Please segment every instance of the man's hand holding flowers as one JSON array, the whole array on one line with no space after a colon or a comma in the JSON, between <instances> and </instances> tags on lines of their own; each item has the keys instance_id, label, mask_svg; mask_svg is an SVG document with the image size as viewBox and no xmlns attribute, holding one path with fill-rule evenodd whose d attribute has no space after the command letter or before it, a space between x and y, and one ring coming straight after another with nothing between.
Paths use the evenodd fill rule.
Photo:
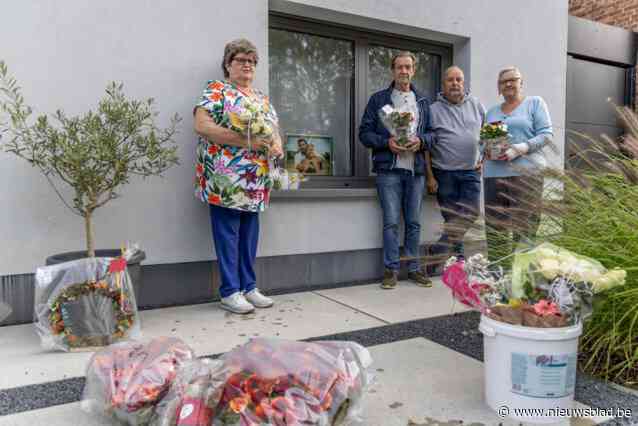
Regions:
<instances>
[{"instance_id":1,"label":"man's hand holding flowers","mask_svg":"<svg viewBox=\"0 0 638 426\"><path fill-rule=\"evenodd\" d=\"M406 151L412 152L416 152L420 149L421 145L421 141L418 137L414 136L410 136L408 139L408 143L404 145Z\"/></svg>"},{"instance_id":2,"label":"man's hand holding flowers","mask_svg":"<svg viewBox=\"0 0 638 426\"><path fill-rule=\"evenodd\" d=\"M416 136L412 136L408 138L408 142L402 145L398 143L397 139L394 137L390 137L388 144L389 149L395 154L400 154L406 152L416 152L420 149L421 143L420 139Z\"/></svg>"}]
</instances>

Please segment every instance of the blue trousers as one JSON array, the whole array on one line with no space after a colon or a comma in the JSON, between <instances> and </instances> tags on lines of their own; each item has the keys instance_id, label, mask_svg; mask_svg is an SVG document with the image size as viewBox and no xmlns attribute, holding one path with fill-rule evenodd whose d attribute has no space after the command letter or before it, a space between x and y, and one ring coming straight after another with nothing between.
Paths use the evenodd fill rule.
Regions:
<instances>
[{"instance_id":1,"label":"blue trousers","mask_svg":"<svg viewBox=\"0 0 638 426\"><path fill-rule=\"evenodd\" d=\"M376 179L377 189L383 213L383 248L385 268L397 271L400 267L399 238L399 227L402 212L404 217L405 227L405 235L404 254L408 259L408 272L414 272L420 270L419 254L420 232L421 228L420 219L425 180L424 175L414 175L408 170L395 169L387 171L379 171Z\"/></svg>"},{"instance_id":2,"label":"blue trousers","mask_svg":"<svg viewBox=\"0 0 638 426\"><path fill-rule=\"evenodd\" d=\"M221 278L220 297L227 297L238 291L248 292L254 289L256 284L256 276L254 270L259 234L259 223L258 212L248 212L209 205L213 239Z\"/></svg>"},{"instance_id":3,"label":"blue trousers","mask_svg":"<svg viewBox=\"0 0 638 426\"><path fill-rule=\"evenodd\" d=\"M447 253L458 256L464 254L463 238L468 229L475 221L478 216L480 207L481 178L479 172L474 170L454 170L450 171L433 168L433 173L438 185L437 200L439 204L444 221L444 227L441 237L432 249L432 254L437 255Z\"/></svg>"}]
</instances>

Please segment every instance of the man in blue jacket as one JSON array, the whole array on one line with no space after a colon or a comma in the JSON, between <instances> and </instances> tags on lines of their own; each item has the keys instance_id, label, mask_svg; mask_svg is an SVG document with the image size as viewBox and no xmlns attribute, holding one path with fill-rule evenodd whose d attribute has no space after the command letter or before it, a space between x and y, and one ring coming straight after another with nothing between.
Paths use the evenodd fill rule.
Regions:
<instances>
[{"instance_id":1,"label":"man in blue jacket","mask_svg":"<svg viewBox=\"0 0 638 426\"><path fill-rule=\"evenodd\" d=\"M372 95L366 107L359 131L359 139L364 146L372 149L373 171L377 174L376 183L383 215L383 230L384 276L381 288L392 289L396 287L400 264L399 247L399 227L402 210L405 224L405 256L408 260L408 279L420 286L431 287L432 283L424 273L419 258L420 228L420 220L425 183L425 165L424 150L431 145L425 131L430 127L429 101L415 89L411 82L415 73L416 61L415 55L409 52L400 52L392 58L391 67L393 82L389 87ZM387 105L393 106L395 110L411 112L415 118L412 123L407 144L400 145L383 124L380 117L380 110Z\"/></svg>"}]
</instances>

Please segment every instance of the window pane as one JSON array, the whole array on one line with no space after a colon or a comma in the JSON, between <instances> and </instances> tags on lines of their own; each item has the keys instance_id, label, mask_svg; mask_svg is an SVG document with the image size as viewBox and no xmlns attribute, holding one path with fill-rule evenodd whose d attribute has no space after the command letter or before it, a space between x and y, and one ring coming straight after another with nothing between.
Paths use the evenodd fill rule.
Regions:
<instances>
[{"instance_id":1,"label":"window pane","mask_svg":"<svg viewBox=\"0 0 638 426\"><path fill-rule=\"evenodd\" d=\"M369 65L367 87L369 96L378 91L388 87L392 80L392 76L390 67L392 56L402 49L394 49L381 46L370 46L368 53L368 61ZM413 79L413 84L432 101L435 99L436 94L439 90L438 84L440 76L441 60L440 56L417 51L413 51L417 58L417 67L415 75Z\"/></svg>"},{"instance_id":2,"label":"window pane","mask_svg":"<svg viewBox=\"0 0 638 426\"><path fill-rule=\"evenodd\" d=\"M270 97L279 115L281 130L285 146L288 138L292 152L287 155L288 165L293 161L312 175L318 164L322 164L322 169L316 173L337 176L352 176L352 118L354 46L353 42L283 30L269 29L269 59ZM298 137L286 135L315 135L319 137L306 141L313 145L316 153L322 157L321 163L317 163L311 149L297 150ZM332 137L332 155L328 152Z\"/></svg>"}]
</instances>

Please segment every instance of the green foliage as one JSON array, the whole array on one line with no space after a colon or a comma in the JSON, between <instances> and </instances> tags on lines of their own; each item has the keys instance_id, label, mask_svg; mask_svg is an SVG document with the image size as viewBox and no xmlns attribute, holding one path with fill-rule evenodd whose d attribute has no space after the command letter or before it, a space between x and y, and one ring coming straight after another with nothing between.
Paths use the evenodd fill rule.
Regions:
<instances>
[{"instance_id":1,"label":"green foliage","mask_svg":"<svg viewBox=\"0 0 638 426\"><path fill-rule=\"evenodd\" d=\"M593 299L593 313L585 323L585 330L581 340L581 368L589 374L630 386L638 386L638 117L629 108L618 108L618 112L628 131L621 142L604 137L600 140L594 140L582 134L570 134L566 151L574 154L566 159L564 171L546 170L544 174L546 188L542 205L525 204L523 208L541 210L541 225L533 243L548 241L582 255L598 260L608 269L619 268L627 271L626 285L597 295ZM496 229L486 229L491 260L510 254L513 246L511 236L502 234ZM513 223L514 232L522 232L526 224ZM499 263L505 265L510 257Z\"/></svg>"},{"instance_id":2,"label":"green foliage","mask_svg":"<svg viewBox=\"0 0 638 426\"><path fill-rule=\"evenodd\" d=\"M555 221L555 225L562 225L562 232L552 236L553 241L564 247L598 260L606 267L625 269L628 273L625 286L607 293L595 301L594 312L587 323L581 342L582 368L592 374L628 385L638 384L638 345L636 324L638 314L638 186L621 173L606 171L594 171L573 176L567 174L562 178L564 202L560 215L547 215L548 219ZM634 160L613 158L613 162L638 169L638 163Z\"/></svg>"},{"instance_id":3,"label":"green foliage","mask_svg":"<svg viewBox=\"0 0 638 426\"><path fill-rule=\"evenodd\" d=\"M122 85L114 82L107 86L105 95L99 103L95 111L90 110L82 115L69 117L60 109L51 117L44 114L32 119L32 108L26 105L16 80L9 75L6 64L0 60L0 135L3 149L27 161L42 172L67 207L87 221L87 248L92 252L92 233L90 219L95 209L118 197L118 190L135 175L144 177L160 175L173 165L178 164L177 147L173 140L180 117L175 115L166 129L159 129L154 122L158 114L153 110L153 99L142 101L126 99ZM58 189L60 182L67 185L73 189L72 200L66 200Z\"/></svg>"}]
</instances>

